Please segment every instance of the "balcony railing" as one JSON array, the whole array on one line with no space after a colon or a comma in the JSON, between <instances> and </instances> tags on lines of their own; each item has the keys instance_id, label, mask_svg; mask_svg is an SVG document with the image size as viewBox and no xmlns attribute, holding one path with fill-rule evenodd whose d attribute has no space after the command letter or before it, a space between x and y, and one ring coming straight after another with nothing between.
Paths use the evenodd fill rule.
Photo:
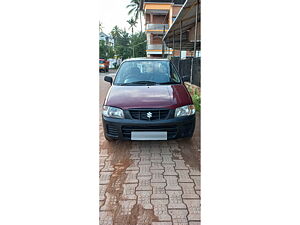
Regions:
<instances>
[{"instance_id":1,"label":"balcony railing","mask_svg":"<svg viewBox=\"0 0 300 225\"><path fill-rule=\"evenodd\" d=\"M165 32L167 32L169 28L168 24L147 24L146 27L146 31L158 31L163 32L165 28Z\"/></svg>"},{"instance_id":2,"label":"balcony railing","mask_svg":"<svg viewBox=\"0 0 300 225\"><path fill-rule=\"evenodd\" d=\"M147 52L151 54L162 54L162 44L148 44L147 47ZM171 54L172 50L172 49L167 48L167 47L165 44L164 47L165 54Z\"/></svg>"},{"instance_id":3,"label":"balcony railing","mask_svg":"<svg viewBox=\"0 0 300 225\"><path fill-rule=\"evenodd\" d=\"M177 4L184 4L185 0L146 0L143 2L148 3L146 2L151 3L172 3L170 2Z\"/></svg>"},{"instance_id":4,"label":"balcony railing","mask_svg":"<svg viewBox=\"0 0 300 225\"><path fill-rule=\"evenodd\" d=\"M148 44L147 46L147 50L162 50L162 44ZM164 46L165 48L166 50L166 46Z\"/></svg>"}]
</instances>

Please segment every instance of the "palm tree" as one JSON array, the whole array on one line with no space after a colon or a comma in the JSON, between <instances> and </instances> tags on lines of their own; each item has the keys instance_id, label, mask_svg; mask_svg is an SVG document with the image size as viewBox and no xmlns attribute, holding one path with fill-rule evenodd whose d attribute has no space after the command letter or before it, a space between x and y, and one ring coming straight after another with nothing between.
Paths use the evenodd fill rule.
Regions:
<instances>
[{"instance_id":1,"label":"palm tree","mask_svg":"<svg viewBox=\"0 0 300 225\"><path fill-rule=\"evenodd\" d=\"M141 31L142 33L142 12L139 8L140 0L131 0L131 2L128 6L127 4L127 8L131 8L130 9L128 13L128 15L134 14L133 15L133 17L136 22L139 17L140 19Z\"/></svg>"},{"instance_id":2,"label":"palm tree","mask_svg":"<svg viewBox=\"0 0 300 225\"><path fill-rule=\"evenodd\" d=\"M99 20L99 32L102 32L103 30L103 26L101 22Z\"/></svg>"},{"instance_id":3,"label":"palm tree","mask_svg":"<svg viewBox=\"0 0 300 225\"><path fill-rule=\"evenodd\" d=\"M99 20L99 31L102 32L103 26L101 22Z\"/></svg>"},{"instance_id":4,"label":"palm tree","mask_svg":"<svg viewBox=\"0 0 300 225\"><path fill-rule=\"evenodd\" d=\"M131 28L132 30L132 36L133 34L133 27L136 27L137 22L136 21L134 18L132 18L129 20L126 21L128 22L130 26L129 29Z\"/></svg>"},{"instance_id":5,"label":"palm tree","mask_svg":"<svg viewBox=\"0 0 300 225\"><path fill-rule=\"evenodd\" d=\"M111 34L111 36L115 39L119 37L120 37L120 35L122 31L117 25L115 26L114 26L110 34Z\"/></svg>"}]
</instances>

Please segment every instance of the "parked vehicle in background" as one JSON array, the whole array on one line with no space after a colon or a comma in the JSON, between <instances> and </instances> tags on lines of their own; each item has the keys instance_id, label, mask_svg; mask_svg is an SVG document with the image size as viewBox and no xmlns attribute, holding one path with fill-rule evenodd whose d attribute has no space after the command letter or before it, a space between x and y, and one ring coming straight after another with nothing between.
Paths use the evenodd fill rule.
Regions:
<instances>
[{"instance_id":1,"label":"parked vehicle in background","mask_svg":"<svg viewBox=\"0 0 300 225\"><path fill-rule=\"evenodd\" d=\"M117 62L117 60L112 58L106 60L110 61L109 62L109 69L114 69Z\"/></svg>"},{"instance_id":2,"label":"parked vehicle in background","mask_svg":"<svg viewBox=\"0 0 300 225\"><path fill-rule=\"evenodd\" d=\"M106 98L103 107L102 116L105 138L110 141L115 139L130 140L166 140L193 136L195 125L195 108L190 95L174 65L168 59L157 59L144 58L140 59L131 59L123 61L117 73L114 82L111 76L105 76L104 80L112 84Z\"/></svg>"},{"instance_id":3,"label":"parked vehicle in background","mask_svg":"<svg viewBox=\"0 0 300 225\"><path fill-rule=\"evenodd\" d=\"M99 59L99 72L109 72L109 61L104 59Z\"/></svg>"}]
</instances>

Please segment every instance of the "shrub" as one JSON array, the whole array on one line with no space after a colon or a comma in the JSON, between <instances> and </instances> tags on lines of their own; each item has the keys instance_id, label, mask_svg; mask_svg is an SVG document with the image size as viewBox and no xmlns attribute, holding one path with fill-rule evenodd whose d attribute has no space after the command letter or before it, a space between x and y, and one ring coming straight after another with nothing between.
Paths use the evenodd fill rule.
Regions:
<instances>
[{"instance_id":1,"label":"shrub","mask_svg":"<svg viewBox=\"0 0 300 225\"><path fill-rule=\"evenodd\" d=\"M201 108L201 99L199 95L195 92L192 96L193 103L195 107L196 111L198 111L199 112Z\"/></svg>"}]
</instances>

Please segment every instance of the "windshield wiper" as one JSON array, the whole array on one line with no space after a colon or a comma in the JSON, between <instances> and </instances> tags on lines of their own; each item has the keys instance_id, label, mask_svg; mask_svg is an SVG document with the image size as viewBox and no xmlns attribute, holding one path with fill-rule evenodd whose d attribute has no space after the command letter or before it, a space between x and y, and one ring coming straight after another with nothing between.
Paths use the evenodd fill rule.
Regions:
<instances>
[{"instance_id":1,"label":"windshield wiper","mask_svg":"<svg viewBox=\"0 0 300 225\"><path fill-rule=\"evenodd\" d=\"M159 83L160 84L180 84L180 83L172 81L167 82Z\"/></svg>"},{"instance_id":2,"label":"windshield wiper","mask_svg":"<svg viewBox=\"0 0 300 225\"><path fill-rule=\"evenodd\" d=\"M136 82L124 83L123 82L122 86L130 85L141 84L150 85L154 85L158 84L158 83L151 81L134 81Z\"/></svg>"}]
</instances>

